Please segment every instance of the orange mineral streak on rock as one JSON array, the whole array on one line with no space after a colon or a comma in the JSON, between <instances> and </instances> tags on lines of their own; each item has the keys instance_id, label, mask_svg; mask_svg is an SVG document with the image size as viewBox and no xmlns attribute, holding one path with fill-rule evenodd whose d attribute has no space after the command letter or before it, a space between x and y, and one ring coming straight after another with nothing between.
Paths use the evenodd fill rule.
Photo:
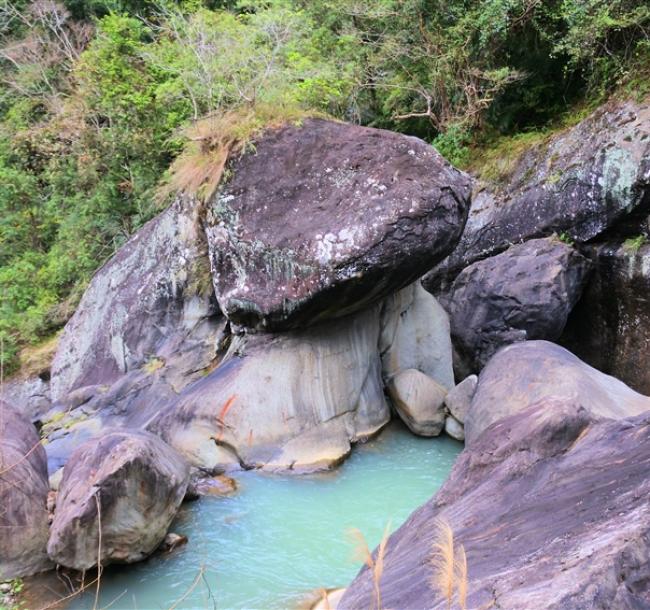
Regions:
<instances>
[{"instance_id":1,"label":"orange mineral streak on rock","mask_svg":"<svg viewBox=\"0 0 650 610\"><path fill-rule=\"evenodd\" d=\"M234 394L229 397L222 407L217 418L217 422L220 428L218 440L222 439L225 428L225 417L228 412L234 403L238 395Z\"/></svg>"}]
</instances>

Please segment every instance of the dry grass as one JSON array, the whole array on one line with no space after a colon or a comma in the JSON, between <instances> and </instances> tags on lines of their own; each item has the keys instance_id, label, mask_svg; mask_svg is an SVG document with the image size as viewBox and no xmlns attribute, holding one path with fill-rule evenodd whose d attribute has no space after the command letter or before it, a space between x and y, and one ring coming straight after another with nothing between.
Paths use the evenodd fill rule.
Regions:
<instances>
[{"instance_id":1,"label":"dry grass","mask_svg":"<svg viewBox=\"0 0 650 610\"><path fill-rule=\"evenodd\" d=\"M376 610L382 610L382 605L380 584L383 573L385 552L390 529L390 522L386 526L374 559L370 551L365 538L360 530L353 528L349 532L353 540L355 552L354 551L355 559L361 561L370 569L373 581L374 593L374 606Z\"/></svg>"},{"instance_id":2,"label":"dry grass","mask_svg":"<svg viewBox=\"0 0 650 610\"><path fill-rule=\"evenodd\" d=\"M451 610L455 592L457 592L458 604L461 610L466 610L468 583L468 577L466 555L463 546L455 547L453 531L448 523L443 520L437 520L435 524L437 533L432 546L431 566L432 570L430 582L432 589L440 593L447 602L447 609Z\"/></svg>"},{"instance_id":3,"label":"dry grass","mask_svg":"<svg viewBox=\"0 0 650 610\"><path fill-rule=\"evenodd\" d=\"M35 345L28 345L21 350L19 355L20 363L20 368L17 375L26 378L42 374L49 370L57 348L60 334L58 333Z\"/></svg>"},{"instance_id":4,"label":"dry grass","mask_svg":"<svg viewBox=\"0 0 650 610\"><path fill-rule=\"evenodd\" d=\"M167 180L159 188L159 197L164 199L173 193L181 191L197 196L201 201L207 201L215 192L225 172L227 162L231 155L246 152L252 145L253 140L266 130L278 128L288 123L297 123L310 116L317 116L315 112L308 112L296 106L279 104L273 107L259 104L253 107L246 107L202 118L192 123L183 133L187 141L185 151L172 163Z\"/></svg>"}]
</instances>

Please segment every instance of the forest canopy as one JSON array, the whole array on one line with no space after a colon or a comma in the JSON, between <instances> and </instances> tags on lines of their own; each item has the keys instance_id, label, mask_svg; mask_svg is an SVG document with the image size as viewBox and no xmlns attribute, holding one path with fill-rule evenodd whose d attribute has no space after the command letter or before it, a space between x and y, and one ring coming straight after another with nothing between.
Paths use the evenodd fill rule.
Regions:
<instances>
[{"instance_id":1,"label":"forest canopy","mask_svg":"<svg viewBox=\"0 0 650 610\"><path fill-rule=\"evenodd\" d=\"M614 92L647 93L650 61L650 6L646 0L351 0L148 1L144 0L0 0L0 334L5 374L20 366L20 348L46 340L68 320L93 272L141 225L165 205L161 187L172 184L179 161L200 162L194 147L209 143L241 140L263 126L313 113L413 134L432 143L455 164L466 166L475 150L500 137L543 130L598 103Z\"/></svg>"}]
</instances>

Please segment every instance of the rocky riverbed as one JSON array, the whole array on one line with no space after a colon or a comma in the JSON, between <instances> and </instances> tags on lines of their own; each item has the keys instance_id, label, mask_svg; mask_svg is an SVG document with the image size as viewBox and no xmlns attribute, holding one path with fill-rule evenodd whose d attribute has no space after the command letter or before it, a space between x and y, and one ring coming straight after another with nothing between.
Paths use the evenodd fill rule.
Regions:
<instances>
[{"instance_id":1,"label":"rocky riverbed","mask_svg":"<svg viewBox=\"0 0 650 610\"><path fill-rule=\"evenodd\" d=\"M524 154L503 184L484 184L451 166L427 143L400 134L317 119L271 129L256 140L254 149L230 159L222 186L205 202L186 192L140 230L96 274L60 338L52 366L38 378L13 380L4 387L0 415L0 526L13 535L0 537L0 576L21 577L59 565L75 571L142 561L163 542L183 500L197 496L197 479L225 474L246 479L250 470L296 477L335 468L397 417L417 436L465 439L466 446L442 490L415 512L381 550L383 575L365 567L340 599L339 608L368 608L379 599L386 608L448 607L450 598L431 585L432 533L448 526L466 561L466 572L451 589L459 606L522 609L642 608L650 605L649 431L646 362L649 354L646 247L642 243L650 230L650 107L647 102L615 101ZM378 494L387 506L400 487L387 484ZM58 493L49 526L46 501L51 487ZM192 535L182 553L194 549Z\"/></svg>"}]
</instances>

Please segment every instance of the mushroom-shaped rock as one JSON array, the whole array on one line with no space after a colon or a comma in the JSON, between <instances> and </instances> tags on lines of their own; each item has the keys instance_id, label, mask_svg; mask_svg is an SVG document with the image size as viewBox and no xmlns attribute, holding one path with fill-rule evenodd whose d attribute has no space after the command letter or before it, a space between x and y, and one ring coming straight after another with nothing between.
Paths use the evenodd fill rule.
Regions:
<instances>
[{"instance_id":1,"label":"mushroom-shaped rock","mask_svg":"<svg viewBox=\"0 0 650 610\"><path fill-rule=\"evenodd\" d=\"M175 451L156 436L142 432L116 431L88 441L74 451L64 469L48 546L48 554L57 564L83 571L96 565L99 560L104 565L115 562L130 563L142 560L155 550L162 541L185 495L190 475L189 466Z\"/></svg>"},{"instance_id":2,"label":"mushroom-shaped rock","mask_svg":"<svg viewBox=\"0 0 650 610\"><path fill-rule=\"evenodd\" d=\"M423 436L435 436L439 435L445 423L444 400L447 390L437 382L420 371L415 369L407 369L394 377L388 384L388 391L398 414L413 433Z\"/></svg>"},{"instance_id":3,"label":"mushroom-shaped rock","mask_svg":"<svg viewBox=\"0 0 650 610\"><path fill-rule=\"evenodd\" d=\"M497 421L514 414L542 401L552 400L554 404L577 404L598 417L618 419L640 414L650 409L650 398L637 393L622 382L591 367L564 348L546 341L529 341L508 346L497 353L480 374L477 388L465 420L466 445L471 445L485 429Z\"/></svg>"},{"instance_id":4,"label":"mushroom-shaped rock","mask_svg":"<svg viewBox=\"0 0 650 610\"><path fill-rule=\"evenodd\" d=\"M0 400L0 579L25 576L45 570L51 566L46 553L48 530L47 497L49 491L46 456L35 427L12 406Z\"/></svg>"},{"instance_id":5,"label":"mushroom-shaped rock","mask_svg":"<svg viewBox=\"0 0 650 610\"><path fill-rule=\"evenodd\" d=\"M266 133L256 142L255 151L231 160L230 177L208 204L207 231L215 290L222 311L237 324L260 330L285 330L357 311L414 281L452 250L464 225L470 197L470 178L447 163L432 147L418 139L391 132L311 118L300 126L290 125Z\"/></svg>"}]
</instances>

